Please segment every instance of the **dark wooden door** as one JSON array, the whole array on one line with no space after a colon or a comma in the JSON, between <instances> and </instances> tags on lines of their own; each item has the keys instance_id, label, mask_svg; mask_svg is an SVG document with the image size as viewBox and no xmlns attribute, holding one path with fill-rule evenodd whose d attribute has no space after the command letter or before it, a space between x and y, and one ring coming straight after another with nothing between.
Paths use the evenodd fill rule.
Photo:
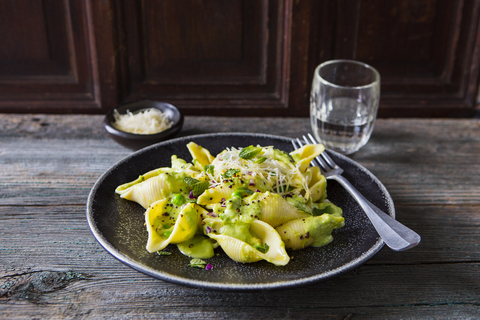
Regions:
<instances>
[{"instance_id":1,"label":"dark wooden door","mask_svg":"<svg viewBox=\"0 0 480 320\"><path fill-rule=\"evenodd\" d=\"M478 102L478 68L480 53L480 0L404 0L394 1L372 0L270 0L126 0L122 1L66 0L1 0L0 6L0 112L104 113L120 103L142 99L162 100L175 104L187 115L280 116L308 116L310 87L315 67L323 61L340 58L361 60L377 68L382 75L382 91L379 115L385 117L458 117L473 116Z\"/></svg>"}]
</instances>

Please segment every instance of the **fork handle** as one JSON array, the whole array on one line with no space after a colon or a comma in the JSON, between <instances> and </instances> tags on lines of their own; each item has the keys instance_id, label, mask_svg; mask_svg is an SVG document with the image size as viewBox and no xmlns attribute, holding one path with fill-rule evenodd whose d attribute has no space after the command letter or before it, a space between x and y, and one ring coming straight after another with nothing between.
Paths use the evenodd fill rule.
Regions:
<instances>
[{"instance_id":1,"label":"fork handle","mask_svg":"<svg viewBox=\"0 0 480 320\"><path fill-rule=\"evenodd\" d=\"M330 177L340 183L353 197L359 204L365 212L380 236L387 246L396 251L400 251L409 249L418 245L422 238L415 232L382 211L365 198L347 179L340 175L335 175Z\"/></svg>"}]
</instances>

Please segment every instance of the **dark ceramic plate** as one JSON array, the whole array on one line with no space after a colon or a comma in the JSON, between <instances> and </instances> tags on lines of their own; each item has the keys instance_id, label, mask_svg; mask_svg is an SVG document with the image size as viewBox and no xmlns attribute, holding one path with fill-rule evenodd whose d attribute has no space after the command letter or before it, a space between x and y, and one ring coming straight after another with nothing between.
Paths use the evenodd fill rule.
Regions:
<instances>
[{"instance_id":1,"label":"dark ceramic plate","mask_svg":"<svg viewBox=\"0 0 480 320\"><path fill-rule=\"evenodd\" d=\"M91 190L87 204L87 219L94 236L107 251L122 262L135 269L156 278L175 283L199 288L223 290L266 290L300 286L333 278L359 267L377 253L384 244L365 214L349 194L335 181L329 180L327 190L329 199L343 209L346 226L333 232L334 240L326 246L290 252L294 257L287 266L281 267L262 261L251 264L242 264L232 261L219 249L220 254L208 260L214 269L208 270L189 267L190 258L181 254L173 244L164 249L173 253L169 257L146 252L147 232L144 225L144 209L139 205L121 198L113 192L117 186L135 179L141 174L159 167L170 166L170 159L172 154L191 162L191 157L186 146L188 142L193 141L209 150L214 156L227 147L245 147L251 145L273 146L286 151L293 151L290 139L277 136L242 133L223 133L184 137L160 143L141 150L120 161L102 175ZM394 205L389 193L378 179L363 167L346 157L330 151L328 152L345 171L344 176L374 204L394 217Z\"/></svg>"}]
</instances>

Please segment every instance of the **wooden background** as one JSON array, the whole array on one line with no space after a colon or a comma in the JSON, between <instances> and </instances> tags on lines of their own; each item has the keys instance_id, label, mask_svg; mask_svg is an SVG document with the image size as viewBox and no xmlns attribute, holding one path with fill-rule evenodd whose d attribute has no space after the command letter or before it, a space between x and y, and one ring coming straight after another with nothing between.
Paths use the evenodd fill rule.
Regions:
<instances>
[{"instance_id":1,"label":"wooden background","mask_svg":"<svg viewBox=\"0 0 480 320\"><path fill-rule=\"evenodd\" d=\"M474 115L478 107L480 40L479 24L480 0L402 0L394 1L372 0L160 0L125 1L63 0L1 0L0 8L0 112L15 113L104 113L120 103L142 99L162 100L175 104L187 115L272 116L308 116L309 91L314 68L323 61L340 58L361 60L377 68L382 76L381 117L469 117Z\"/></svg>"},{"instance_id":2,"label":"wooden background","mask_svg":"<svg viewBox=\"0 0 480 320\"><path fill-rule=\"evenodd\" d=\"M0 292L0 319L261 319L379 320L392 319L478 319L480 314L480 172L480 119L379 119L369 143L351 157L372 172L385 186L393 198L397 220L419 233L423 239L419 246L404 252L395 252L385 247L367 263L354 271L332 280L294 289L253 292L222 292L190 288L154 279L121 263L104 250L92 235L85 218L85 203L95 181L115 163L132 153L108 138L102 126L103 115L20 115L0 114ZM248 125L252 132L298 137L308 132L309 120L305 118L244 118L187 116L181 136L217 132L240 132Z\"/></svg>"}]
</instances>

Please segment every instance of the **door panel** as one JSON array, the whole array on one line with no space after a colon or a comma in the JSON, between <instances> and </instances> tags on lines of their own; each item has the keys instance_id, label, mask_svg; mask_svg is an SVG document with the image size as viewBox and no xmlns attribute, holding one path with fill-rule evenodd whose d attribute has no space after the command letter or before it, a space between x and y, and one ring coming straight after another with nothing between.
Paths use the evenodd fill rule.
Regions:
<instances>
[{"instance_id":1,"label":"door panel","mask_svg":"<svg viewBox=\"0 0 480 320\"><path fill-rule=\"evenodd\" d=\"M128 53L123 60L125 67L124 100L148 99L165 100L178 105L191 114L202 114L206 112L220 114L242 113L242 109L261 106L261 108L284 109L286 104L288 77L289 39L290 35L287 31L287 19L291 5L289 1L227 0L220 1L214 0L207 1L189 0L182 1L165 0L161 1L127 1L124 9L126 37L126 49Z\"/></svg>"},{"instance_id":2,"label":"door panel","mask_svg":"<svg viewBox=\"0 0 480 320\"><path fill-rule=\"evenodd\" d=\"M0 109L5 112L81 112L85 110L94 110L100 108L96 86L99 80L95 78L95 69L89 30L92 26L90 24L89 2L83 1L16 0L14 1L0 1L0 36L5 44L0 47Z\"/></svg>"},{"instance_id":3,"label":"door panel","mask_svg":"<svg viewBox=\"0 0 480 320\"><path fill-rule=\"evenodd\" d=\"M103 113L121 103L141 99L162 100L176 105L187 115L272 116L309 116L309 93L315 67L322 62L333 59L353 59L363 61L377 68L381 74L382 82L379 117L466 117L475 114L479 94L480 22L480 0L401 0L397 1L365 0L136 0L2 0L0 4L0 112L95 113Z\"/></svg>"}]
</instances>

